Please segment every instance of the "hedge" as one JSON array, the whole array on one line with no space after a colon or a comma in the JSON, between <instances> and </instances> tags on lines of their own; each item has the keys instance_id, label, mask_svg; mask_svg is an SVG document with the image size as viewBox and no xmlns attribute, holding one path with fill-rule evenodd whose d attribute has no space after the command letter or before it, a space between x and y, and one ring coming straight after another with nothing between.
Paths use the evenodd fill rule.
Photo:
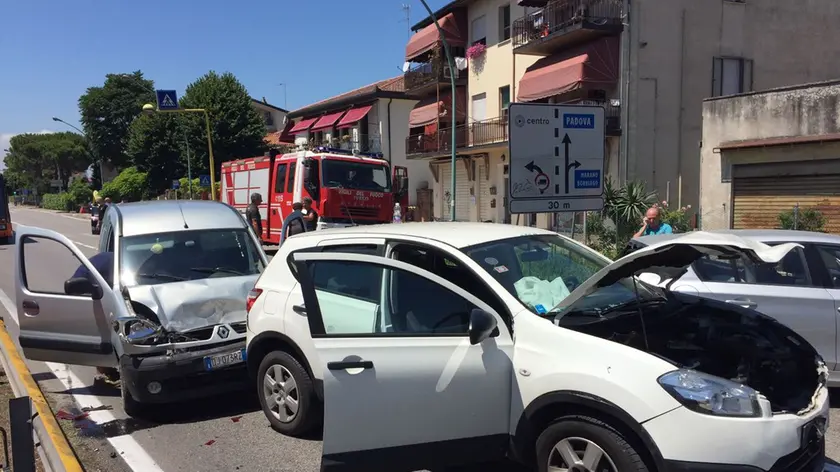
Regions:
<instances>
[{"instance_id":1,"label":"hedge","mask_svg":"<svg viewBox=\"0 0 840 472\"><path fill-rule=\"evenodd\" d=\"M55 194L43 194L42 203L43 208L52 210L63 211L72 211L76 210L74 207L75 205L73 197L66 192Z\"/></svg>"}]
</instances>

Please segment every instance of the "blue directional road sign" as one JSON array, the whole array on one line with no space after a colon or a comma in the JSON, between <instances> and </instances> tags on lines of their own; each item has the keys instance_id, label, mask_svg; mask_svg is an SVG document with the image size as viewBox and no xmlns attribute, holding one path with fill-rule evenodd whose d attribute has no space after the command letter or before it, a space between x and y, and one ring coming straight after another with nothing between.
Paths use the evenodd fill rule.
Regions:
<instances>
[{"instance_id":1,"label":"blue directional road sign","mask_svg":"<svg viewBox=\"0 0 840 472\"><path fill-rule=\"evenodd\" d=\"M210 187L211 181L210 176L208 175L200 175L199 178L199 186L204 187Z\"/></svg>"},{"instance_id":2,"label":"blue directional road sign","mask_svg":"<svg viewBox=\"0 0 840 472\"><path fill-rule=\"evenodd\" d=\"M172 189L177 190L180 188L180 184L179 180L172 180Z\"/></svg>"},{"instance_id":3,"label":"blue directional road sign","mask_svg":"<svg viewBox=\"0 0 840 472\"><path fill-rule=\"evenodd\" d=\"M175 90L156 90L156 94L157 104L159 110L174 110L178 109L177 94Z\"/></svg>"}]
</instances>

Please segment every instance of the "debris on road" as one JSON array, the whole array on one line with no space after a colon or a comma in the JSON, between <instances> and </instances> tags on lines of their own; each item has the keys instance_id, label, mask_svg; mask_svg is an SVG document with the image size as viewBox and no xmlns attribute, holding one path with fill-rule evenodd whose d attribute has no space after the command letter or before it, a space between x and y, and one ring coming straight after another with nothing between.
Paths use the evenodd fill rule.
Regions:
<instances>
[{"instance_id":1,"label":"debris on road","mask_svg":"<svg viewBox=\"0 0 840 472\"><path fill-rule=\"evenodd\" d=\"M243 417L244 416L241 415L237 416L231 417L231 421L235 423L238 423Z\"/></svg>"},{"instance_id":2,"label":"debris on road","mask_svg":"<svg viewBox=\"0 0 840 472\"><path fill-rule=\"evenodd\" d=\"M210 446L216 442L215 440L210 440L205 443L204 442L204 446Z\"/></svg>"}]
</instances>

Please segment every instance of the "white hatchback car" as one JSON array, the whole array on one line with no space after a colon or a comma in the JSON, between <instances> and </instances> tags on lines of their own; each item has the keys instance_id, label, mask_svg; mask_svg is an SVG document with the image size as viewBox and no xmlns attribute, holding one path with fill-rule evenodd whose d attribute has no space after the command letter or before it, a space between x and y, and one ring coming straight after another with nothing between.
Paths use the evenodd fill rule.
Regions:
<instances>
[{"instance_id":1,"label":"white hatchback car","mask_svg":"<svg viewBox=\"0 0 840 472\"><path fill-rule=\"evenodd\" d=\"M408 223L312 232L289 238L268 266L248 299L247 360L266 416L277 431L299 435L317 426L323 413L324 433L322 470L411 470L489 461L507 456L541 471L761 471L822 470L828 413L827 369L816 351L800 336L774 320L749 309L649 285L633 276L652 266L685 267L706 254L776 262L797 245L766 246L729 235L694 233L642 249L614 263L578 243L547 231L524 227L478 223Z\"/></svg>"}]
</instances>

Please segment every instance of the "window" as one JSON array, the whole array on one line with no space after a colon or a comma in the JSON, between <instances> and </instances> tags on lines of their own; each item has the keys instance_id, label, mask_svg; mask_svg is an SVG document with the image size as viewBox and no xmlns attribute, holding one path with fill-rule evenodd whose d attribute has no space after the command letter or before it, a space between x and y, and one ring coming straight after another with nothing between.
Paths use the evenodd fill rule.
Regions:
<instances>
[{"instance_id":1,"label":"window","mask_svg":"<svg viewBox=\"0 0 840 472\"><path fill-rule=\"evenodd\" d=\"M715 57L713 63L712 96L722 96L743 93L752 91L753 79L753 61L748 59L740 58L731 58Z\"/></svg>"},{"instance_id":2,"label":"window","mask_svg":"<svg viewBox=\"0 0 840 472\"><path fill-rule=\"evenodd\" d=\"M264 120L267 126L273 126L274 124L272 113L268 111L264 112Z\"/></svg>"},{"instance_id":3,"label":"window","mask_svg":"<svg viewBox=\"0 0 840 472\"><path fill-rule=\"evenodd\" d=\"M827 271L830 283L832 288L840 288L840 246L817 246L818 253Z\"/></svg>"},{"instance_id":4,"label":"window","mask_svg":"<svg viewBox=\"0 0 840 472\"><path fill-rule=\"evenodd\" d=\"M141 235L122 238L120 252L120 276L125 286L153 285L157 284L193 280L254 275L261 273L264 268L258 249L245 229L226 229L222 230L194 230L169 233Z\"/></svg>"},{"instance_id":5,"label":"window","mask_svg":"<svg viewBox=\"0 0 840 472\"><path fill-rule=\"evenodd\" d=\"M471 106L472 114L472 121L482 121L487 118L486 107L486 93L482 93L472 97L472 108Z\"/></svg>"},{"instance_id":6,"label":"window","mask_svg":"<svg viewBox=\"0 0 840 472\"><path fill-rule=\"evenodd\" d=\"M279 164L277 168L276 174L275 179L276 177L275 186L275 193L284 193L284 187L286 180L287 168L287 164Z\"/></svg>"},{"instance_id":7,"label":"window","mask_svg":"<svg viewBox=\"0 0 840 472\"><path fill-rule=\"evenodd\" d=\"M315 274L329 274L326 281L313 276L316 288L316 295L327 335L368 335L372 334L419 335L465 335L468 330L471 311L476 308L473 304L442 286L410 272L396 269L386 269L379 265L357 262L333 261L311 261L308 268ZM386 290L382 290L383 277L388 273Z\"/></svg>"},{"instance_id":8,"label":"window","mask_svg":"<svg viewBox=\"0 0 840 472\"><path fill-rule=\"evenodd\" d=\"M471 26L471 45L479 43L486 44L486 16L482 15L472 21Z\"/></svg>"},{"instance_id":9,"label":"window","mask_svg":"<svg viewBox=\"0 0 840 472\"><path fill-rule=\"evenodd\" d=\"M505 5L499 8L499 41L501 42L510 39L511 35L510 7L510 5Z\"/></svg>"},{"instance_id":10,"label":"window","mask_svg":"<svg viewBox=\"0 0 840 472\"><path fill-rule=\"evenodd\" d=\"M788 253L779 263L761 263L755 264L740 258L722 258L706 256L694 263L693 268L700 279L707 282L730 283L743 283L759 285L772 285L801 286L805 287L812 286L811 279L805 261L804 253L799 247Z\"/></svg>"},{"instance_id":11,"label":"window","mask_svg":"<svg viewBox=\"0 0 840 472\"><path fill-rule=\"evenodd\" d=\"M499 116L503 118L507 118L509 113L510 99L510 86L506 86L499 88L499 99L500 109Z\"/></svg>"},{"instance_id":12,"label":"window","mask_svg":"<svg viewBox=\"0 0 840 472\"><path fill-rule=\"evenodd\" d=\"M294 191L295 183L296 169L298 165L297 161L293 161L295 162L290 163L288 173L288 182L286 188L286 193L293 193Z\"/></svg>"}]
</instances>

